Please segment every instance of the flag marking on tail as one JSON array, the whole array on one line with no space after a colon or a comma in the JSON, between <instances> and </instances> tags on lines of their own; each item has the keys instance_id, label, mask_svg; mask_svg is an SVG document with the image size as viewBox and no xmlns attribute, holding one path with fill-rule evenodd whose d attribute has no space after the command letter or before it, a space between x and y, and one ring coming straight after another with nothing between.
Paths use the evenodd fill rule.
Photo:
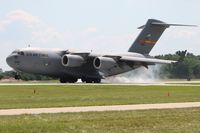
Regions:
<instances>
[{"instance_id":1,"label":"flag marking on tail","mask_svg":"<svg viewBox=\"0 0 200 133\"><path fill-rule=\"evenodd\" d=\"M156 43L156 41L150 40L140 39L138 42L142 45L148 44L153 45L157 44Z\"/></svg>"}]
</instances>

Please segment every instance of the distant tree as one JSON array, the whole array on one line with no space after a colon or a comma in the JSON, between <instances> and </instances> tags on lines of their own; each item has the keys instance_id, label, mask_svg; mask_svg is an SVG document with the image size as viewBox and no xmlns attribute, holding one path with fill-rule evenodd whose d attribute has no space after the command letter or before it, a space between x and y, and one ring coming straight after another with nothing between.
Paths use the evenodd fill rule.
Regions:
<instances>
[{"instance_id":1,"label":"distant tree","mask_svg":"<svg viewBox=\"0 0 200 133\"><path fill-rule=\"evenodd\" d=\"M4 77L1 73L0 75L0 80Z\"/></svg>"},{"instance_id":2,"label":"distant tree","mask_svg":"<svg viewBox=\"0 0 200 133\"><path fill-rule=\"evenodd\" d=\"M0 67L0 73L4 72L3 71L2 67L1 69Z\"/></svg>"},{"instance_id":3,"label":"distant tree","mask_svg":"<svg viewBox=\"0 0 200 133\"><path fill-rule=\"evenodd\" d=\"M193 73L196 78L200 78L200 64L195 64L192 69L193 69Z\"/></svg>"}]
</instances>

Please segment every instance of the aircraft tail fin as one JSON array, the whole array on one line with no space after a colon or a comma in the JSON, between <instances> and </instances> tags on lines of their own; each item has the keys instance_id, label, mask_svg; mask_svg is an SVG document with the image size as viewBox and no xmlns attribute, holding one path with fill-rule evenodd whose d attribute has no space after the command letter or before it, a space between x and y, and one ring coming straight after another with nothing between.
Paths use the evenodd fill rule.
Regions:
<instances>
[{"instance_id":1,"label":"aircraft tail fin","mask_svg":"<svg viewBox=\"0 0 200 133\"><path fill-rule=\"evenodd\" d=\"M151 19L149 19L146 24L140 27L137 28L139 29L143 29L132 45L129 49L128 52L134 52L143 54L147 54L148 55L154 46L161 36L165 29L170 27L171 26L196 26L194 25L173 24L168 24L159 20Z\"/></svg>"}]
</instances>

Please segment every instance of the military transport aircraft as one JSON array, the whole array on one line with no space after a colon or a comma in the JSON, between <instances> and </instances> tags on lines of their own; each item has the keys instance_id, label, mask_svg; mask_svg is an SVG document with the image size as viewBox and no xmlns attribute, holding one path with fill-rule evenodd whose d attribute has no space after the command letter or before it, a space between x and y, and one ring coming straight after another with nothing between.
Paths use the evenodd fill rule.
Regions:
<instances>
[{"instance_id":1,"label":"military transport aircraft","mask_svg":"<svg viewBox=\"0 0 200 133\"><path fill-rule=\"evenodd\" d=\"M6 59L8 65L13 68L17 72L23 72L43 75L55 77L59 78L61 83L75 83L80 78L82 82L91 83L100 83L102 79L106 77L111 76L130 71L139 67L143 66L147 68L149 65L162 64L167 64L174 63L177 61L167 60L163 60L152 57L149 54L152 49L161 36L165 29L171 26L194 26L192 25L168 24L164 22L157 20L153 19L149 19L145 25L138 28L143 30L142 31L130 47L127 53L121 54L108 54L102 55L96 54L92 52L73 52L69 50L58 50L54 49L48 50L49 49L29 48L24 48L13 51ZM17 80L19 77L17 74L15 77Z\"/></svg>"}]
</instances>

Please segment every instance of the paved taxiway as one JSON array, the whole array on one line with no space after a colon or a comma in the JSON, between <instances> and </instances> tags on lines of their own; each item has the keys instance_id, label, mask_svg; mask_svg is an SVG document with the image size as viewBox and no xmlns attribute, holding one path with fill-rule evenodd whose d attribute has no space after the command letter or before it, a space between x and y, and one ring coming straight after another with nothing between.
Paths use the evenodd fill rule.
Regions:
<instances>
[{"instance_id":1,"label":"paved taxiway","mask_svg":"<svg viewBox=\"0 0 200 133\"><path fill-rule=\"evenodd\" d=\"M8 109L0 110L0 115L16 115L29 114L33 114L52 113L60 113L79 112L93 112L112 111L119 111L136 110L140 110L159 109L170 109L183 108L200 107L200 102L187 102L183 103L170 103L152 104L147 104L129 105L120 105L102 106L95 106L77 107L67 107L49 108L40 108L22 109Z\"/></svg>"}]
</instances>

